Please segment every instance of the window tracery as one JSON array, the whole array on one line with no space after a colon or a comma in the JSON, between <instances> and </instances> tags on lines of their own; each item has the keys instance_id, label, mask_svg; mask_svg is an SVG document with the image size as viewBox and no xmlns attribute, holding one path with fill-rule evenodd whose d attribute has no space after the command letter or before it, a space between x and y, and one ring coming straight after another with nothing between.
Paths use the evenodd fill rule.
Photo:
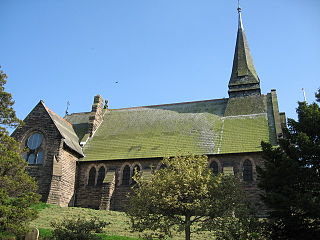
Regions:
<instances>
[{"instance_id":1,"label":"window tracery","mask_svg":"<svg viewBox=\"0 0 320 240\"><path fill-rule=\"evenodd\" d=\"M36 132L27 138L25 145L27 150L26 151L23 155L23 156L29 164L42 164L44 159L44 151L43 147L44 143L44 137L42 133Z\"/></svg>"}]
</instances>

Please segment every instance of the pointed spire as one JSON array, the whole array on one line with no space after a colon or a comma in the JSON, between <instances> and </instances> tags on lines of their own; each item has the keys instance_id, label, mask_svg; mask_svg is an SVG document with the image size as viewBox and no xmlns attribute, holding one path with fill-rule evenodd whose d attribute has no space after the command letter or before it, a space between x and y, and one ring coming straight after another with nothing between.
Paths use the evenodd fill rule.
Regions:
<instances>
[{"instance_id":1,"label":"pointed spire","mask_svg":"<svg viewBox=\"0 0 320 240\"><path fill-rule=\"evenodd\" d=\"M229 97L237 97L253 95L261 95L260 85L260 81L255 69L246 37L242 21L241 10L242 10L238 4L238 27L237 38L234 56L233 65L232 71L229 83Z\"/></svg>"}]
</instances>

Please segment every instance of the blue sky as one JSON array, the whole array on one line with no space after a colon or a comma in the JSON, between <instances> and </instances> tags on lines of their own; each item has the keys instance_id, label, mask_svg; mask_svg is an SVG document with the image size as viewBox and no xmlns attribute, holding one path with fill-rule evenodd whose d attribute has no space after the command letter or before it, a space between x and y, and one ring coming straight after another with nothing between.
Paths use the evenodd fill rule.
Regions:
<instances>
[{"instance_id":1,"label":"blue sky","mask_svg":"<svg viewBox=\"0 0 320 240\"><path fill-rule=\"evenodd\" d=\"M18 116L23 119L42 98L47 106L62 116L66 108L66 102L70 102L69 113L90 111L94 95L99 94L108 99L110 108L117 108L202 100L228 97L227 86L230 77L237 30L237 0L67 0L0 0L1 15L0 64L9 77L6 90L12 93L16 102L15 107ZM244 26L256 69L261 81L262 93L266 94L272 89L277 89L280 110L286 112L288 117L294 118L297 101L303 100L301 88L305 88L308 102L314 101L314 93L320 86L319 72L320 68L320 0L277 0L270 1L242 0Z\"/></svg>"}]
</instances>

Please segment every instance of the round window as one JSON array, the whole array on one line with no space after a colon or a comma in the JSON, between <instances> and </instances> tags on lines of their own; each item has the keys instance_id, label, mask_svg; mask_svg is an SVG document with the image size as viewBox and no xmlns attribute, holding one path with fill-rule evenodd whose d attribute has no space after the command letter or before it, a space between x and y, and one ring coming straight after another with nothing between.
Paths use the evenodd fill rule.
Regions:
<instances>
[{"instance_id":1,"label":"round window","mask_svg":"<svg viewBox=\"0 0 320 240\"><path fill-rule=\"evenodd\" d=\"M28 150L25 152L23 157L26 159L29 164L42 164L44 159L44 155L42 143L43 143L44 138L43 134L39 133L34 133L27 139L26 144Z\"/></svg>"},{"instance_id":2,"label":"round window","mask_svg":"<svg viewBox=\"0 0 320 240\"><path fill-rule=\"evenodd\" d=\"M29 137L27 142L27 146L32 150L34 150L38 148L41 144L43 140L43 135L39 133L35 133Z\"/></svg>"}]
</instances>

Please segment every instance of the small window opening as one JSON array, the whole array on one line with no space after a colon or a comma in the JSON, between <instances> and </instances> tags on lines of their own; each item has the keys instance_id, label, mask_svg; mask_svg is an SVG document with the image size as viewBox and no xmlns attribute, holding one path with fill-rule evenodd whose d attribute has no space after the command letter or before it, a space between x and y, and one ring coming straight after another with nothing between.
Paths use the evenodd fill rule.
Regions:
<instances>
[{"instance_id":1,"label":"small window opening","mask_svg":"<svg viewBox=\"0 0 320 240\"><path fill-rule=\"evenodd\" d=\"M247 159L247 160L244 161L243 166L243 180L246 181L253 181L253 167L251 161Z\"/></svg>"},{"instance_id":2,"label":"small window opening","mask_svg":"<svg viewBox=\"0 0 320 240\"><path fill-rule=\"evenodd\" d=\"M212 171L213 174L216 175L219 173L218 165L216 161L212 161L210 165L211 166L209 166Z\"/></svg>"},{"instance_id":3,"label":"small window opening","mask_svg":"<svg viewBox=\"0 0 320 240\"><path fill-rule=\"evenodd\" d=\"M95 167L92 167L89 172L88 185L89 186L93 186L95 185L96 171Z\"/></svg>"},{"instance_id":4,"label":"small window opening","mask_svg":"<svg viewBox=\"0 0 320 240\"><path fill-rule=\"evenodd\" d=\"M129 185L130 181L130 167L127 165L126 165L123 170L122 179L122 185Z\"/></svg>"},{"instance_id":5,"label":"small window opening","mask_svg":"<svg viewBox=\"0 0 320 240\"><path fill-rule=\"evenodd\" d=\"M105 177L105 169L102 165L102 168L101 166L98 172L97 183L98 186L102 185Z\"/></svg>"}]
</instances>

